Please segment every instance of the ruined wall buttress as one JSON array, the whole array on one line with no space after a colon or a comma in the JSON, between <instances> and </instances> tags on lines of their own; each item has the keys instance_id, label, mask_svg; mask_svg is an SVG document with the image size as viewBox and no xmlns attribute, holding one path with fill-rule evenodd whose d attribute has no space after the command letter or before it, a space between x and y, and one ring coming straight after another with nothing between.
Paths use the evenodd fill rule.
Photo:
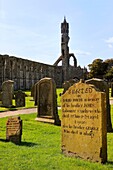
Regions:
<instances>
[{"instance_id":1,"label":"ruined wall buttress","mask_svg":"<svg viewBox=\"0 0 113 170\"><path fill-rule=\"evenodd\" d=\"M6 55L0 55L0 91L1 89L2 83L6 80L13 80L14 82L14 89L17 90L21 89L22 90L30 90L33 85L42 78L45 77L50 77L54 79L56 81L57 87L61 87L62 83L62 68L57 67L50 65L45 64L32 61L15 57Z\"/></svg>"},{"instance_id":2,"label":"ruined wall buttress","mask_svg":"<svg viewBox=\"0 0 113 170\"><path fill-rule=\"evenodd\" d=\"M14 89L17 90L30 90L33 85L42 78L47 77L53 78L55 80L57 88L58 87L62 87L62 85L64 82L65 81L64 70L62 66L57 66L45 64L37 62L24 59L6 55L0 55L0 91L1 89L2 83L7 80L13 80L14 82ZM67 80L69 80L77 77L79 79L84 79L84 69L81 69L81 67L68 66L67 71L66 69L67 74L66 76Z\"/></svg>"}]
</instances>

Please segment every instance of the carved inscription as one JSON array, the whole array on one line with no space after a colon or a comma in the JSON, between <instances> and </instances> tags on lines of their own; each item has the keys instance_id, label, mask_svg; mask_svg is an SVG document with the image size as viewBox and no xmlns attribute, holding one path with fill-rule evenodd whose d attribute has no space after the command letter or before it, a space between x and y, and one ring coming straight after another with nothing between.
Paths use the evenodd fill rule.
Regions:
<instances>
[{"instance_id":1,"label":"carved inscription","mask_svg":"<svg viewBox=\"0 0 113 170\"><path fill-rule=\"evenodd\" d=\"M99 154L101 153L97 153L96 158L92 158L94 153L93 154L93 149L95 153L95 147L94 149L94 147L96 143L98 147L96 152L99 152L99 148L101 147L99 142L100 138L102 138L103 124L105 125L105 122L102 122L102 116L106 116L105 109L105 94L98 92L92 87L89 85L84 84L86 83L77 83L76 86L74 84L62 97L62 150L66 152L71 152L79 156L80 157L87 157L84 155L88 155L89 159L98 161L102 162L101 161ZM106 132L106 127L103 128L105 128L105 132L104 135ZM103 101L103 107L102 104L102 99ZM91 152L91 154L90 156L90 152Z\"/></svg>"},{"instance_id":2,"label":"carved inscription","mask_svg":"<svg viewBox=\"0 0 113 170\"><path fill-rule=\"evenodd\" d=\"M62 100L63 104L62 106L62 110L63 114L62 113L62 118L66 118L73 119L73 125L68 124L66 127L63 123L64 133L69 133L81 135L87 135L93 137L94 137L96 131L97 132L99 129L99 125L95 124L93 125L89 125L89 121L93 120L94 121L99 119L99 115L101 111L97 106L98 105L96 104L100 102L100 98L93 98L95 97L91 95L89 96L85 95L86 94L90 93L91 94L93 93L93 89L91 88L81 88L79 89L69 90L68 94L72 95L72 96L71 100L70 98L66 98ZM73 95L77 94L75 95L77 96L73 96ZM84 94L84 98L83 95L83 93Z\"/></svg>"},{"instance_id":3,"label":"carved inscription","mask_svg":"<svg viewBox=\"0 0 113 170\"><path fill-rule=\"evenodd\" d=\"M6 139L7 141L11 141L15 143L20 143L21 142L22 128L22 120L20 120L20 117L10 117L7 122L6 127Z\"/></svg>"}]
</instances>

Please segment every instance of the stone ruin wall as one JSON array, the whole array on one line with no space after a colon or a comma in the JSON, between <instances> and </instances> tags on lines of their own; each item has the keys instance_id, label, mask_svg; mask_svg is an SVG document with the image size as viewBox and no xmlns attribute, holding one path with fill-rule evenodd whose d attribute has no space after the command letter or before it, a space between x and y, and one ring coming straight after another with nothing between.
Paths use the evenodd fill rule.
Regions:
<instances>
[{"instance_id":1,"label":"stone ruin wall","mask_svg":"<svg viewBox=\"0 0 113 170\"><path fill-rule=\"evenodd\" d=\"M0 91L1 89L2 83L7 80L13 80L14 82L14 90L30 90L33 85L42 78L47 77L53 78L55 80L57 88L58 87L62 87L62 85L64 81L64 70L62 66L57 66L45 64L25 59L19 58L13 56L5 55L0 55ZM67 67L66 70L67 76L67 80L74 79L72 78L84 79L84 69L83 69L80 67L76 67L69 65L68 69Z\"/></svg>"},{"instance_id":2,"label":"stone ruin wall","mask_svg":"<svg viewBox=\"0 0 113 170\"><path fill-rule=\"evenodd\" d=\"M14 89L17 90L21 89L22 90L30 90L33 85L39 80L44 77L50 77L54 79L57 84L57 87L61 87L62 81L62 75L61 77L62 72L62 68L60 67L54 67L54 66L41 63L33 61L32 61L25 59L15 57L6 55L0 55L0 91L1 89L2 83L7 80L13 80L14 82Z\"/></svg>"}]
</instances>

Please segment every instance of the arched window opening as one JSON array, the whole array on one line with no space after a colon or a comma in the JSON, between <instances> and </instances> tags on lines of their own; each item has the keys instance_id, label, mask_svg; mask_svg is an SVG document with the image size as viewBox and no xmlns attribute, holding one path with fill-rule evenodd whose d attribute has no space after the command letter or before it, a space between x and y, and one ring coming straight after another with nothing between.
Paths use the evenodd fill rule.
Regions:
<instances>
[{"instance_id":1,"label":"arched window opening","mask_svg":"<svg viewBox=\"0 0 113 170\"><path fill-rule=\"evenodd\" d=\"M62 66L62 60L60 60L57 65L58 66Z\"/></svg>"},{"instance_id":2,"label":"arched window opening","mask_svg":"<svg viewBox=\"0 0 113 170\"><path fill-rule=\"evenodd\" d=\"M70 65L73 66L74 66L74 58L72 57L70 57L69 62Z\"/></svg>"}]
</instances>

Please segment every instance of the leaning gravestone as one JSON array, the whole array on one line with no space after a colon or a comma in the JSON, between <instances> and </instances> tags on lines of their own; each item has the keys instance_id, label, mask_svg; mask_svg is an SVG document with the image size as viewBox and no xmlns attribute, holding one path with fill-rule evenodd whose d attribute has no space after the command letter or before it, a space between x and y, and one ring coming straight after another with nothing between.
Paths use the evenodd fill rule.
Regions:
<instances>
[{"instance_id":1,"label":"leaning gravestone","mask_svg":"<svg viewBox=\"0 0 113 170\"><path fill-rule=\"evenodd\" d=\"M15 101L16 107L24 107L25 105L25 93L20 90L19 91L15 93Z\"/></svg>"},{"instance_id":2,"label":"leaning gravestone","mask_svg":"<svg viewBox=\"0 0 113 170\"><path fill-rule=\"evenodd\" d=\"M37 96L36 96L38 108L38 112L36 120L41 121L49 122L50 123L54 123L56 125L60 125L61 123L58 115L57 104L56 86L56 85L53 79L52 78L48 78L46 77L42 79L36 84L36 92Z\"/></svg>"},{"instance_id":3,"label":"leaning gravestone","mask_svg":"<svg viewBox=\"0 0 113 170\"><path fill-rule=\"evenodd\" d=\"M10 80L3 82L2 85L2 105L5 107L11 107L12 105L13 91L14 81Z\"/></svg>"},{"instance_id":4,"label":"leaning gravestone","mask_svg":"<svg viewBox=\"0 0 113 170\"><path fill-rule=\"evenodd\" d=\"M107 112L107 132L112 132L113 131L112 126L111 119L110 108L109 93L109 87L107 83L103 80L102 79L92 78L93 79L86 80L85 83L90 84L92 84L101 91L106 93L106 104L107 108L106 106Z\"/></svg>"},{"instance_id":5,"label":"leaning gravestone","mask_svg":"<svg viewBox=\"0 0 113 170\"><path fill-rule=\"evenodd\" d=\"M93 162L98 162L105 163L107 160L107 138L106 111L106 94L103 92L97 91L94 86L84 83L78 82L80 83L75 84L68 89L65 94L62 95L62 119L61 123L62 135L62 152L65 154L69 156L73 156L85 159L85 160L89 160Z\"/></svg>"},{"instance_id":6,"label":"leaning gravestone","mask_svg":"<svg viewBox=\"0 0 113 170\"><path fill-rule=\"evenodd\" d=\"M21 142L22 130L22 119L21 121L20 117L10 117L7 122L6 125L6 140L9 141L14 142L12 143L19 144Z\"/></svg>"}]
</instances>

